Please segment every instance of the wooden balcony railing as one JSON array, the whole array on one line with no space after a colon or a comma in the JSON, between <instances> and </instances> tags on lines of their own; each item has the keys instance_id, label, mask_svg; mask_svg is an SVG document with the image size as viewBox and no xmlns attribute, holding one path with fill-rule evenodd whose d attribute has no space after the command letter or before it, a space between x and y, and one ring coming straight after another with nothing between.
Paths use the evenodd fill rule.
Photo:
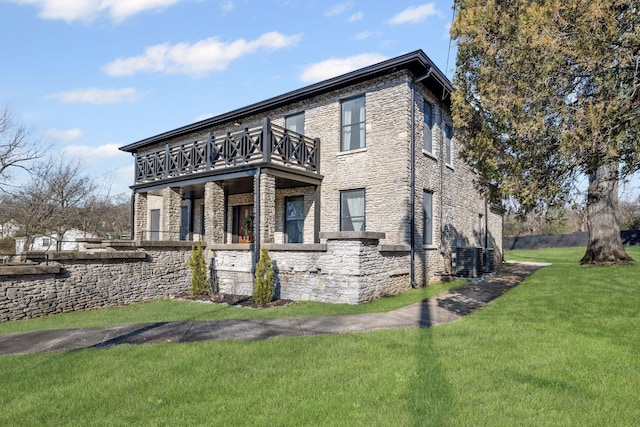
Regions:
<instances>
[{"instance_id":1,"label":"wooden balcony railing","mask_svg":"<svg viewBox=\"0 0 640 427\"><path fill-rule=\"evenodd\" d=\"M169 144L157 150L136 155L135 166L135 182L138 184L183 176L196 173L260 163L274 163L301 170L318 173L319 169L319 141L270 123L269 119L264 119L260 126L246 127L244 129L220 134L210 133L204 138L190 142Z\"/></svg>"}]
</instances>

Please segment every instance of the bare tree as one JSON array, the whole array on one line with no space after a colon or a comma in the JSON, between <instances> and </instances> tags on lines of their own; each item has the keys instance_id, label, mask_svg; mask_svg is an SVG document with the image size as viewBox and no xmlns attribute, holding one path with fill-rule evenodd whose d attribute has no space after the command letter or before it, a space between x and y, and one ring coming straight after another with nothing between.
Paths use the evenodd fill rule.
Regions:
<instances>
[{"instance_id":1,"label":"bare tree","mask_svg":"<svg viewBox=\"0 0 640 427\"><path fill-rule=\"evenodd\" d=\"M40 142L32 137L31 133L22 125L16 125L12 119L11 113L6 109L0 115L0 184L5 184L10 180L12 169L17 168L21 168L26 170L30 161L40 158L44 155L44 149L40 146Z\"/></svg>"},{"instance_id":2,"label":"bare tree","mask_svg":"<svg viewBox=\"0 0 640 427\"><path fill-rule=\"evenodd\" d=\"M78 211L84 208L86 201L92 197L94 189L93 181L88 177L81 175L77 164L51 159L38 165L31 171L32 178L30 182L14 192L9 200L10 208L15 219L22 224L25 237L25 246L24 250L28 250L34 236L41 234L50 236L55 234L58 243L56 250L60 249L64 235L69 230L78 227Z\"/></svg>"}]
</instances>

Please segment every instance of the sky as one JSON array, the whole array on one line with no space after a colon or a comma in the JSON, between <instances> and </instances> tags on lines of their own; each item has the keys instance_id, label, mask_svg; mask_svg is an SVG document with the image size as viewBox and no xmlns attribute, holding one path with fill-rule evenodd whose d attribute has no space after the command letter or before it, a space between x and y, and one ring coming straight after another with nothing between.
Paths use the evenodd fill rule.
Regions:
<instances>
[{"instance_id":1,"label":"sky","mask_svg":"<svg viewBox=\"0 0 640 427\"><path fill-rule=\"evenodd\" d=\"M0 110L7 107L16 122L29 128L52 155L79 162L83 174L93 177L109 194L128 193L133 181L133 157L117 148L145 138L306 86L310 84L419 49L423 50L443 72L452 78L455 61L455 46L450 46L449 29L453 15L451 1L321 0L0 0L0 39L4 40L0 71Z\"/></svg>"},{"instance_id":2,"label":"sky","mask_svg":"<svg viewBox=\"0 0 640 427\"><path fill-rule=\"evenodd\" d=\"M0 111L7 107L16 122L29 128L51 155L80 163L82 174L95 178L103 193L128 195L133 181L133 158L118 147L288 92L322 80L421 48L451 80L455 69L455 44L450 42L449 30L453 16L453 0L422 1L418 0L20 0L0 0L0 39L4 40L0 65ZM640 195L640 179L636 178L629 184L621 186L622 197L631 200Z\"/></svg>"}]
</instances>

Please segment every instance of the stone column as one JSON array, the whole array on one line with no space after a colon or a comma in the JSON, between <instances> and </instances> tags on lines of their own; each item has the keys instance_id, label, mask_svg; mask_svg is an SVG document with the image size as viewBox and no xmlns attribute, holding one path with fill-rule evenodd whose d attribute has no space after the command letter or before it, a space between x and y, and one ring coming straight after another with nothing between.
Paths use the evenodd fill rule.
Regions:
<instances>
[{"instance_id":1,"label":"stone column","mask_svg":"<svg viewBox=\"0 0 640 427\"><path fill-rule=\"evenodd\" d=\"M208 182L205 184L204 205L204 220L205 232L204 241L213 244L223 244L224 242L225 199L223 182Z\"/></svg>"},{"instance_id":2,"label":"stone column","mask_svg":"<svg viewBox=\"0 0 640 427\"><path fill-rule=\"evenodd\" d=\"M134 221L132 233L132 240L145 240L144 232L147 228L148 224L148 216L147 193L140 193L136 192L134 195Z\"/></svg>"},{"instance_id":3,"label":"stone column","mask_svg":"<svg viewBox=\"0 0 640 427\"><path fill-rule=\"evenodd\" d=\"M260 244L267 243L274 243L275 225L275 177L267 174L262 173L260 176L259 203L260 223Z\"/></svg>"},{"instance_id":4,"label":"stone column","mask_svg":"<svg viewBox=\"0 0 640 427\"><path fill-rule=\"evenodd\" d=\"M181 199L180 188L178 187L174 188L168 187L162 190L163 201L162 218L162 227L160 235L160 240L179 240L180 234Z\"/></svg>"}]
</instances>

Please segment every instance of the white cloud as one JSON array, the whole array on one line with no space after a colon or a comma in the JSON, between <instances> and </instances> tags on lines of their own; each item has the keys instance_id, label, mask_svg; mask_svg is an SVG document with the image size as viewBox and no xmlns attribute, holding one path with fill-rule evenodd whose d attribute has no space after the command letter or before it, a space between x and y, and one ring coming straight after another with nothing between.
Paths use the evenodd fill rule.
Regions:
<instances>
[{"instance_id":1,"label":"white cloud","mask_svg":"<svg viewBox=\"0 0 640 427\"><path fill-rule=\"evenodd\" d=\"M380 33L376 33L369 31L364 31L357 34L356 33L355 39L358 40L364 40L374 36L375 35Z\"/></svg>"},{"instance_id":2,"label":"white cloud","mask_svg":"<svg viewBox=\"0 0 640 427\"><path fill-rule=\"evenodd\" d=\"M96 160L108 158L114 158L119 157L124 159L131 156L117 149L121 145L114 143L110 143L98 146L78 145L70 145L63 147L60 151L75 158L81 158L87 160Z\"/></svg>"},{"instance_id":3,"label":"white cloud","mask_svg":"<svg viewBox=\"0 0 640 427\"><path fill-rule=\"evenodd\" d=\"M355 22L363 19L364 16L362 12L358 12L353 14L346 20L349 22Z\"/></svg>"},{"instance_id":4,"label":"white cloud","mask_svg":"<svg viewBox=\"0 0 640 427\"><path fill-rule=\"evenodd\" d=\"M344 3L337 4L326 10L324 13L325 16L336 16L342 14L347 10L353 6L353 2L352 1L348 1Z\"/></svg>"},{"instance_id":5,"label":"white cloud","mask_svg":"<svg viewBox=\"0 0 640 427\"><path fill-rule=\"evenodd\" d=\"M83 135L83 131L77 127L72 129L63 130L57 129L49 129L44 132L45 137L63 141L69 141L81 138Z\"/></svg>"},{"instance_id":6,"label":"white cloud","mask_svg":"<svg viewBox=\"0 0 640 427\"><path fill-rule=\"evenodd\" d=\"M234 3L230 0L225 0L227 1L222 1L220 4L220 8L224 14L231 12L235 7Z\"/></svg>"},{"instance_id":7,"label":"white cloud","mask_svg":"<svg viewBox=\"0 0 640 427\"><path fill-rule=\"evenodd\" d=\"M171 74L185 74L193 76L203 76L210 72L224 70L233 61L243 56L254 52L259 49L278 49L297 44L303 35L286 36L277 32L268 32L254 40L248 41L241 39L231 42L223 42L215 38L204 39L193 44L184 43L174 44L163 44L147 47L142 55L125 58L119 58L105 65L102 70L111 76L133 75L138 72L145 72Z\"/></svg>"},{"instance_id":8,"label":"white cloud","mask_svg":"<svg viewBox=\"0 0 640 427\"><path fill-rule=\"evenodd\" d=\"M89 88L62 92L54 94L48 95L47 98L55 99L64 104L70 104L75 103L100 105L126 103L133 103L137 101L140 96L134 88L109 89Z\"/></svg>"},{"instance_id":9,"label":"white cloud","mask_svg":"<svg viewBox=\"0 0 640 427\"><path fill-rule=\"evenodd\" d=\"M59 19L68 22L79 21L91 22L99 16L104 13L108 14L111 19L117 22L125 20L131 16L149 10L156 10L166 8L182 0L11 0L15 3L19 4L34 5L40 10L39 16L44 19Z\"/></svg>"},{"instance_id":10,"label":"white cloud","mask_svg":"<svg viewBox=\"0 0 640 427\"><path fill-rule=\"evenodd\" d=\"M331 58L321 62L307 66L301 74L300 79L305 82L312 82L324 80L333 77L386 60L388 58L382 55L375 53L368 53L345 58Z\"/></svg>"},{"instance_id":11,"label":"white cloud","mask_svg":"<svg viewBox=\"0 0 640 427\"><path fill-rule=\"evenodd\" d=\"M409 23L418 23L423 21L429 17L436 15L440 16L441 14L436 8L434 3L428 3L414 7L410 7L393 16L388 22L388 23L393 25Z\"/></svg>"}]
</instances>

